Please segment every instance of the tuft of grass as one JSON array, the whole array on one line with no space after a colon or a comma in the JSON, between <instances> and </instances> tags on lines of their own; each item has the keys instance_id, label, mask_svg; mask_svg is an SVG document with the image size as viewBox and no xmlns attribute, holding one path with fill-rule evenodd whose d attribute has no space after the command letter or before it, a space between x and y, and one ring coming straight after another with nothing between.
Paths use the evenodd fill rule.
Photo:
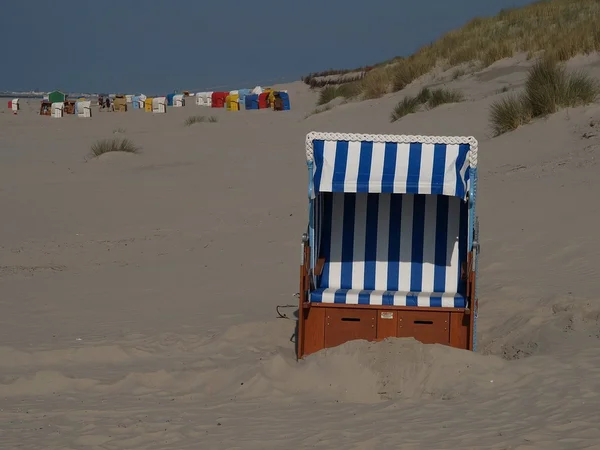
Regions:
<instances>
[{"instance_id":1,"label":"tuft of grass","mask_svg":"<svg viewBox=\"0 0 600 450\"><path fill-rule=\"evenodd\" d=\"M496 136L515 129L519 126L528 123L535 118L549 115L565 107L573 107L588 104L594 102L600 94L600 86L596 80L582 72L568 73L563 65L553 58L542 58L530 70L525 85L525 90L518 96L508 96L492 104L490 111L490 120L492 129Z\"/></svg>"},{"instance_id":2,"label":"tuft of grass","mask_svg":"<svg viewBox=\"0 0 600 450\"><path fill-rule=\"evenodd\" d=\"M362 93L363 88L363 84L362 80L343 84L337 87L337 96L343 96L346 100L357 97Z\"/></svg>"},{"instance_id":3,"label":"tuft of grass","mask_svg":"<svg viewBox=\"0 0 600 450\"><path fill-rule=\"evenodd\" d=\"M549 115L564 107L573 107L594 102L599 95L599 86L596 80L581 72L568 73L563 65L552 59L545 58L538 61L530 70L525 86L525 95L530 106L534 117Z\"/></svg>"},{"instance_id":4,"label":"tuft of grass","mask_svg":"<svg viewBox=\"0 0 600 450\"><path fill-rule=\"evenodd\" d=\"M413 81L428 72L433 66L430 62L416 60L415 58L411 57L406 60L398 63L394 69L392 89L395 92L403 89Z\"/></svg>"},{"instance_id":5,"label":"tuft of grass","mask_svg":"<svg viewBox=\"0 0 600 450\"><path fill-rule=\"evenodd\" d=\"M203 123L206 121L206 117L201 115L193 115L195 116L190 116L185 120L184 125L186 126L190 126L197 123Z\"/></svg>"},{"instance_id":6,"label":"tuft of grass","mask_svg":"<svg viewBox=\"0 0 600 450\"><path fill-rule=\"evenodd\" d=\"M122 134L126 133L126 129L125 129L121 127L118 127L113 130L113 134Z\"/></svg>"},{"instance_id":7,"label":"tuft of grass","mask_svg":"<svg viewBox=\"0 0 600 450\"><path fill-rule=\"evenodd\" d=\"M391 122L394 122L408 114L415 113L421 105L426 105L430 109L445 103L451 103L463 101L464 98L461 92L457 90L451 90L443 88L432 89L425 87L420 90L416 97L406 97L397 104L390 116Z\"/></svg>"},{"instance_id":8,"label":"tuft of grass","mask_svg":"<svg viewBox=\"0 0 600 450\"><path fill-rule=\"evenodd\" d=\"M318 102L317 100L317 105L323 105L328 103L334 99L339 96L337 86L332 85L328 85L323 87L319 93Z\"/></svg>"},{"instance_id":9,"label":"tuft of grass","mask_svg":"<svg viewBox=\"0 0 600 450\"><path fill-rule=\"evenodd\" d=\"M479 59L482 63L483 67L489 66L495 62L505 58L513 57L514 50L511 43L502 41L493 44L475 59Z\"/></svg>"},{"instance_id":10,"label":"tuft of grass","mask_svg":"<svg viewBox=\"0 0 600 450\"><path fill-rule=\"evenodd\" d=\"M510 94L491 105L490 112L490 120L492 124L492 128L495 136L501 135L506 132L511 131L528 122L532 119L532 114L530 106L525 97L513 94Z\"/></svg>"},{"instance_id":11,"label":"tuft of grass","mask_svg":"<svg viewBox=\"0 0 600 450\"><path fill-rule=\"evenodd\" d=\"M110 139L103 139L96 142L90 147L91 152L93 157L97 157L109 152L121 152L132 153L136 154L140 152L141 148L135 145L130 139L124 138L114 138Z\"/></svg>"},{"instance_id":12,"label":"tuft of grass","mask_svg":"<svg viewBox=\"0 0 600 450\"><path fill-rule=\"evenodd\" d=\"M600 94L600 86L597 80L591 77L583 71L578 71L570 74L569 79L566 98L571 101L570 106L586 105L595 102Z\"/></svg>"},{"instance_id":13,"label":"tuft of grass","mask_svg":"<svg viewBox=\"0 0 600 450\"><path fill-rule=\"evenodd\" d=\"M434 108L443 104L450 103L455 103L460 102L464 100L464 96L460 91L442 88L438 88L431 91L430 96L427 103L429 108Z\"/></svg>"},{"instance_id":14,"label":"tuft of grass","mask_svg":"<svg viewBox=\"0 0 600 450\"><path fill-rule=\"evenodd\" d=\"M186 126L190 126L197 123L203 123L205 122L214 123L218 122L218 118L215 116L206 117L201 115L196 115L194 116L190 116L185 120L184 125Z\"/></svg>"},{"instance_id":15,"label":"tuft of grass","mask_svg":"<svg viewBox=\"0 0 600 450\"><path fill-rule=\"evenodd\" d=\"M374 99L382 97L389 91L390 83L390 79L388 73L385 71L373 71L368 73L362 81L363 86L362 93L364 99Z\"/></svg>"},{"instance_id":16,"label":"tuft of grass","mask_svg":"<svg viewBox=\"0 0 600 450\"><path fill-rule=\"evenodd\" d=\"M339 85L328 85L322 88L319 93L319 97L317 101L317 107L326 104L339 97L343 97L347 100L359 96L363 91L363 85L362 81L356 81L347 83Z\"/></svg>"},{"instance_id":17,"label":"tuft of grass","mask_svg":"<svg viewBox=\"0 0 600 450\"><path fill-rule=\"evenodd\" d=\"M406 97L397 104L391 114L390 119L391 122L394 122L405 116L409 114L415 113L418 109L421 103L418 99L418 97L410 97Z\"/></svg>"},{"instance_id":18,"label":"tuft of grass","mask_svg":"<svg viewBox=\"0 0 600 450\"><path fill-rule=\"evenodd\" d=\"M428 102L430 100L432 93L431 95L431 90L427 87L423 87L420 91L416 98L420 104L424 104Z\"/></svg>"},{"instance_id":19,"label":"tuft of grass","mask_svg":"<svg viewBox=\"0 0 600 450\"><path fill-rule=\"evenodd\" d=\"M567 72L563 66L559 66L554 60L545 58L538 61L529 71L525 86L525 94L532 111L534 117L549 115L557 111L559 107L564 101L564 97L567 92L568 78Z\"/></svg>"}]
</instances>

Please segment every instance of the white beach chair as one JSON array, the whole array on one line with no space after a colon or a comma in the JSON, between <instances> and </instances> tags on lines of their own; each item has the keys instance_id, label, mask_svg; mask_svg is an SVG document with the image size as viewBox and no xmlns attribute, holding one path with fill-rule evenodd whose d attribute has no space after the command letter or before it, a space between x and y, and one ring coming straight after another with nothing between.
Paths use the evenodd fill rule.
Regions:
<instances>
[{"instance_id":1,"label":"white beach chair","mask_svg":"<svg viewBox=\"0 0 600 450\"><path fill-rule=\"evenodd\" d=\"M166 113L167 109L167 101L166 97L156 97L152 99L152 112L155 113Z\"/></svg>"},{"instance_id":2,"label":"white beach chair","mask_svg":"<svg viewBox=\"0 0 600 450\"><path fill-rule=\"evenodd\" d=\"M77 116L81 118L91 118L91 101L81 101L77 102Z\"/></svg>"},{"instance_id":3,"label":"white beach chair","mask_svg":"<svg viewBox=\"0 0 600 450\"><path fill-rule=\"evenodd\" d=\"M64 114L64 103L62 102L54 102L56 103L52 103L51 107L52 115L53 118L62 118Z\"/></svg>"}]
</instances>

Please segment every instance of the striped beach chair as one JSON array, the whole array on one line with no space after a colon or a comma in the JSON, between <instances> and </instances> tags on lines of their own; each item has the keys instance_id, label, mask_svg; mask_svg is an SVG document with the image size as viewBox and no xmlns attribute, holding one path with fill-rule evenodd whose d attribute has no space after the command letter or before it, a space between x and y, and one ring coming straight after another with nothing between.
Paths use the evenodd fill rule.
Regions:
<instances>
[{"instance_id":1,"label":"striped beach chair","mask_svg":"<svg viewBox=\"0 0 600 450\"><path fill-rule=\"evenodd\" d=\"M472 137L371 135L311 132L307 135L306 148L309 177L309 220L307 232L302 236L302 251L297 350L299 358L325 348L333 347L354 339L374 341L392 337L412 337L424 343L437 343L474 351L477 310L476 286L478 242L478 228L475 207L477 171L477 141Z\"/></svg>"}]
</instances>

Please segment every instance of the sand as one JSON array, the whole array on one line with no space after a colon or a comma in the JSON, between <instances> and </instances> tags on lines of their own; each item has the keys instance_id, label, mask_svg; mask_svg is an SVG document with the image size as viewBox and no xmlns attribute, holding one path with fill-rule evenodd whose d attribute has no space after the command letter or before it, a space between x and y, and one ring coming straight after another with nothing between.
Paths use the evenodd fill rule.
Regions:
<instances>
[{"instance_id":1,"label":"sand","mask_svg":"<svg viewBox=\"0 0 600 450\"><path fill-rule=\"evenodd\" d=\"M18 116L0 112L0 427L0 449L278 449L287 448L358 449L438 449L442 448L535 449L600 448L600 289L598 228L600 180L600 105L569 109L494 139L487 123L488 107L503 87L520 90L531 62L519 57L498 62L485 71L453 80L450 72L420 79L405 91L412 95L429 82L462 89L468 101L413 114L391 124L388 114L405 92L366 102L341 104L331 110L305 118L315 107L316 94L300 83L289 84L292 112L210 110L190 104L162 115L131 111L124 114L96 112L91 120L68 116L60 120L35 115L36 101L25 102ZM277 319L275 305L296 303L299 243L306 224L306 176L303 138L310 131L474 135L480 142L480 181L479 214L481 223L480 306L476 354L402 338L374 344L359 340L294 361L293 320ZM128 137L143 148L139 155L108 155L97 160L88 158L91 143L115 135ZM600 76L598 57L578 57L569 64ZM216 115L220 121L183 126L190 114Z\"/></svg>"}]
</instances>

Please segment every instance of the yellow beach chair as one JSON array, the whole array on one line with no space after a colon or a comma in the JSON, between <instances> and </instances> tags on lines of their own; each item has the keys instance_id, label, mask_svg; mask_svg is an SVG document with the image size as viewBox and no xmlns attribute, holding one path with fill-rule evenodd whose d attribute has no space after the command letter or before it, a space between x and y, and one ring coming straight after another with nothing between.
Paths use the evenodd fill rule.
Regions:
<instances>
[{"instance_id":1,"label":"yellow beach chair","mask_svg":"<svg viewBox=\"0 0 600 450\"><path fill-rule=\"evenodd\" d=\"M226 97L226 107L227 111L239 111L239 94L231 94Z\"/></svg>"}]
</instances>

